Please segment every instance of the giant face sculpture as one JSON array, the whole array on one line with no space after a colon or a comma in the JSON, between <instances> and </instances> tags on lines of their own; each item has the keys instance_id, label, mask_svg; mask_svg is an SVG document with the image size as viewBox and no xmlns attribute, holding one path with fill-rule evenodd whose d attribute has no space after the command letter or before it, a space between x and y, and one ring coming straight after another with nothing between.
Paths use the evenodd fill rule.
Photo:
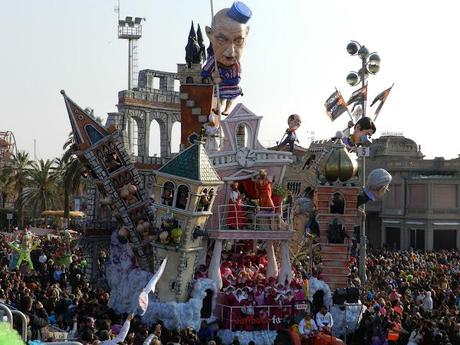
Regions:
<instances>
[{"instance_id":1,"label":"giant face sculpture","mask_svg":"<svg viewBox=\"0 0 460 345\"><path fill-rule=\"evenodd\" d=\"M237 16L233 14L232 10L234 6L230 9L223 9L216 13L213 19L212 27L206 27L206 33L212 45L215 57L219 65L229 67L236 63L240 60L245 44L246 38L250 28L245 23L249 18L245 19L241 19Z\"/></svg>"}]
</instances>

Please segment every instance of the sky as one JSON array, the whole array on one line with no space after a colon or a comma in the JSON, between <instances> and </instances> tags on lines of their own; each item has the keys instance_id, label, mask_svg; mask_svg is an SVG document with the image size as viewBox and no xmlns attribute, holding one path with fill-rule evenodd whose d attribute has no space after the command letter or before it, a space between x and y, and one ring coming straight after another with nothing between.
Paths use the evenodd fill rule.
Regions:
<instances>
[{"instance_id":1,"label":"sky","mask_svg":"<svg viewBox=\"0 0 460 345\"><path fill-rule=\"evenodd\" d=\"M336 86L347 99L353 90L345 81L348 71L359 70L360 58L349 56L345 48L349 40L356 40L381 56L381 69L377 75L369 76L369 100L394 83L394 87L376 122L378 136L385 132L399 132L414 140L429 159L438 156L455 159L460 153L457 135L460 122L455 99L459 97L460 70L451 59L459 55L458 34L460 30L457 18L460 7L459 1L394 0L380 1L358 0L325 0L319 1L297 0L244 0L254 13L250 21L250 30L241 64L244 96L237 99L262 118L260 141L267 145L280 139L287 125L287 117L294 112L300 114L304 122L298 132L301 145L307 146L313 130L315 139L326 139L345 128L348 120L346 113L332 123L325 114L324 102ZM35 139L37 158L54 158L62 155L62 146L71 130L60 89L65 89L68 95L81 106L93 108L97 116L105 117L108 112L116 111L117 92L127 88L127 42L117 38L116 0L24 0L3 2L0 17L0 29L3 34L0 58L0 130L13 130L19 149L33 153ZM176 70L176 64L184 62L186 43L191 21L201 24L203 30L211 21L209 0L121 0L121 16L145 17L143 36L139 42L139 69ZM214 11L231 6L232 0L214 0Z\"/></svg>"}]
</instances>

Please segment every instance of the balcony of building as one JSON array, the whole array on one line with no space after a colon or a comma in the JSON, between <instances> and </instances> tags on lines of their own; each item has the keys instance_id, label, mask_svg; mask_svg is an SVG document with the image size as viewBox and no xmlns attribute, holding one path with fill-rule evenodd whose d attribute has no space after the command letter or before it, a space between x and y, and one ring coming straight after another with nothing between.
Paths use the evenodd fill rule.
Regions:
<instances>
[{"instance_id":1,"label":"balcony of building","mask_svg":"<svg viewBox=\"0 0 460 345\"><path fill-rule=\"evenodd\" d=\"M218 229L210 230L210 237L214 239L227 239L250 240L254 239L267 240L288 240L292 238L295 232L293 231L291 221L291 209L289 205L284 205L272 207L262 207L253 205L241 204L218 205Z\"/></svg>"}]
</instances>

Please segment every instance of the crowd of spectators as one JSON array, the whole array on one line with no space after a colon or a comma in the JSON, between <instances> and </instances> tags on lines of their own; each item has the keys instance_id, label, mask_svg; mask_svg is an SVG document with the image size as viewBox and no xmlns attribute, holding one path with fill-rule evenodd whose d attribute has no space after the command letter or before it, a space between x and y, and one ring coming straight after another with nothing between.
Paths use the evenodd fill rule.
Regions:
<instances>
[{"instance_id":1,"label":"crowd of spectators","mask_svg":"<svg viewBox=\"0 0 460 345\"><path fill-rule=\"evenodd\" d=\"M69 338L77 339L85 345L94 344L113 344L132 345L155 344L221 344L214 327L203 322L200 329L167 330L161 322L148 326L143 324L137 315L118 315L108 306L109 292L105 287L89 283L85 278L87 263L82 250L72 242L72 261L68 266L60 264L54 253L60 253L62 238L42 238L39 248L31 253L34 269L30 270L25 263L17 270L14 265L15 253L7 244L12 239L5 234L0 242L0 302L22 311L28 317L28 339L46 339L51 325L68 333ZM457 250L432 252L373 250L368 255L367 283L363 285L359 282L356 259L351 260L350 284L361 287L361 300L367 308L355 332L348 337L348 344L379 345L460 345L460 255ZM226 306L239 308L230 308L224 312L223 328L229 328L225 320L243 320L232 325L233 330L253 330L266 329L264 325L251 320L276 317L280 319L293 318L292 309L284 307L305 300L304 277L299 272L289 284L280 284L274 279L266 278L268 261L265 251L252 252L248 247L239 252L224 251L221 272L224 283L222 294ZM207 277L206 266L201 266L196 273L196 278ZM107 254L101 252L98 259L102 264ZM298 314L297 321L301 322L302 318ZM272 308L269 316L267 306ZM315 321L319 317L313 313Z\"/></svg>"},{"instance_id":2,"label":"crowd of spectators","mask_svg":"<svg viewBox=\"0 0 460 345\"><path fill-rule=\"evenodd\" d=\"M87 264L84 254L73 240L72 245L72 262L67 266L58 264L55 254L59 252L64 240L58 237L49 238L41 237L40 247L31 253L34 270L29 270L26 263L16 270L14 262L17 256L8 243L14 239L10 234L2 233L0 243L0 302L24 313L28 321L28 339L36 339L49 340L50 331L61 331L67 333L69 339L76 339L84 345L114 345L209 344L221 344L219 338L215 336L215 329L203 322L198 332L190 328L182 330L167 330L161 321L149 326L142 323L138 315L119 315L108 307L109 291L104 287L89 283L85 278ZM107 253L101 252L97 261L103 261Z\"/></svg>"},{"instance_id":3,"label":"crowd of spectators","mask_svg":"<svg viewBox=\"0 0 460 345\"><path fill-rule=\"evenodd\" d=\"M367 308L357 330L353 336L354 344L373 345L393 344L414 345L460 345L460 268L459 264L460 256L457 250L426 251L428 252L375 250L368 255L368 283L364 285L362 299ZM352 262L352 281L359 286L356 262Z\"/></svg>"}]
</instances>

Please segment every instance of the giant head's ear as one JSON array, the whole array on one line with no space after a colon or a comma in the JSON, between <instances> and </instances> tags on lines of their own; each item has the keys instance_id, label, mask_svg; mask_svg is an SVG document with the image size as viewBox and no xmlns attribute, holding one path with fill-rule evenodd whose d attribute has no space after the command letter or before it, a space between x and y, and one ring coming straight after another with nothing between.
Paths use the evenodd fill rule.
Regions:
<instances>
[{"instance_id":1,"label":"giant head's ear","mask_svg":"<svg viewBox=\"0 0 460 345\"><path fill-rule=\"evenodd\" d=\"M206 25L205 30L206 34L209 40L211 40L212 35L213 31L211 27L207 26Z\"/></svg>"},{"instance_id":2,"label":"giant head's ear","mask_svg":"<svg viewBox=\"0 0 460 345\"><path fill-rule=\"evenodd\" d=\"M250 28L251 27L247 25L246 28L246 35L248 35Z\"/></svg>"}]
</instances>

